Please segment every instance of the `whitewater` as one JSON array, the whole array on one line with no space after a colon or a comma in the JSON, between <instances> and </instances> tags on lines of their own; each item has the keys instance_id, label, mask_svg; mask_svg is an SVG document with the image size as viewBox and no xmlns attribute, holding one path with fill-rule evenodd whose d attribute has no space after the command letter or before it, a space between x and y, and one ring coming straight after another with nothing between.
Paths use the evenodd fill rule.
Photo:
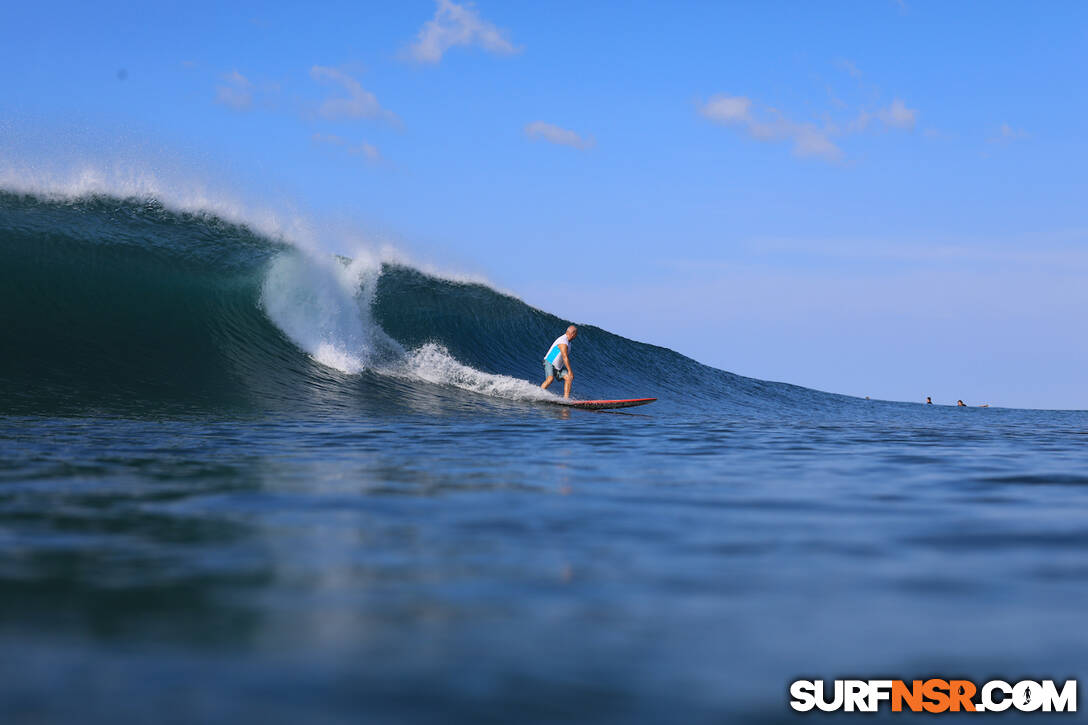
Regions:
<instances>
[{"instance_id":1,"label":"whitewater","mask_svg":"<svg viewBox=\"0 0 1088 725\"><path fill-rule=\"evenodd\" d=\"M336 254L292 214L248 211L209 192L178 197L149 177L119 182L91 174L60 185L21 176L0 178L0 685L0 709L17 722L116 722L119 707L129 721L404 722L557 721L790 721L786 693L793 678L960 676L970 680L1084 677L1085 550L1088 545L1088 412L954 408L867 400L717 370L663 347L622 337L584 320L564 320L484 281L422 267L394 250L352 244L351 254ZM657 397L657 404L627 412L571 411L539 389L543 350L571 321L579 324L576 394L584 398Z\"/></svg>"}]
</instances>

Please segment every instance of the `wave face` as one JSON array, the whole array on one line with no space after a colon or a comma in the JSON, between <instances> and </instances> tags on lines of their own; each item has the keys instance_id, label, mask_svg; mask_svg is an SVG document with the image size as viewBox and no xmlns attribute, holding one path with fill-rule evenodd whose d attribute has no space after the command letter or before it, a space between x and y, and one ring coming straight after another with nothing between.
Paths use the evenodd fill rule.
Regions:
<instances>
[{"instance_id":1,"label":"wave face","mask_svg":"<svg viewBox=\"0 0 1088 725\"><path fill-rule=\"evenodd\" d=\"M154 199L95 196L72 199L0 192L0 320L6 344L0 359L0 405L10 411L31 413L104 409L139 410L336 408L351 411L476 400L482 395L496 401L535 401L551 396L538 390L543 352L568 322L483 285L440 279L410 267L360 255L350 259L305 251L209 213L173 211ZM659 396L663 406L737 407L852 405L851 399L783 384L754 380L708 367L667 349L630 340L589 325L581 325L575 349L578 398Z\"/></svg>"}]
</instances>

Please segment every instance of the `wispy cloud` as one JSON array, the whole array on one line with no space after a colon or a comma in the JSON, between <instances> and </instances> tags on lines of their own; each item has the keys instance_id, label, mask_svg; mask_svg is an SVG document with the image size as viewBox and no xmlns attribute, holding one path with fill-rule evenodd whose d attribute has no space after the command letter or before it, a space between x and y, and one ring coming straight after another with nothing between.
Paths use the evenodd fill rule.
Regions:
<instances>
[{"instance_id":1,"label":"wispy cloud","mask_svg":"<svg viewBox=\"0 0 1088 725\"><path fill-rule=\"evenodd\" d=\"M895 98L888 106L880 108L874 111L861 110L853 121L845 126L844 131L848 133L858 132L867 130L874 121L888 128L904 130L912 130L917 123L918 113L917 109L910 109L900 98Z\"/></svg>"},{"instance_id":2,"label":"wispy cloud","mask_svg":"<svg viewBox=\"0 0 1088 725\"><path fill-rule=\"evenodd\" d=\"M727 96L719 93L700 106L699 111L706 118L717 123L742 129L753 138L764 142L787 141L793 144L794 153L799 156L813 156L835 161L842 156L842 151L831 139L828 131L811 123L797 122L789 119L776 109L765 107L756 109L751 99L741 96Z\"/></svg>"},{"instance_id":3,"label":"wispy cloud","mask_svg":"<svg viewBox=\"0 0 1088 725\"><path fill-rule=\"evenodd\" d=\"M575 132L544 121L534 121L525 126L524 131L527 137L535 140L539 139L553 144L567 146L581 150L589 149L595 145L595 139L591 136L582 136Z\"/></svg>"},{"instance_id":4,"label":"wispy cloud","mask_svg":"<svg viewBox=\"0 0 1088 725\"><path fill-rule=\"evenodd\" d=\"M216 102L239 111L248 110L252 107L254 87L252 82L236 70L223 76L223 83L216 87Z\"/></svg>"},{"instance_id":5,"label":"wispy cloud","mask_svg":"<svg viewBox=\"0 0 1088 725\"><path fill-rule=\"evenodd\" d=\"M238 111L248 111L257 108L268 110L276 108L276 96L281 91L279 83L265 79L252 80L235 69L221 76L220 82L215 89L215 102Z\"/></svg>"},{"instance_id":6,"label":"wispy cloud","mask_svg":"<svg viewBox=\"0 0 1088 725\"><path fill-rule=\"evenodd\" d=\"M874 127L899 130L913 130L917 123L918 111L909 107L901 98L895 98L886 106L871 110L863 108L853 111L853 118L842 119L849 112L847 104L841 101L828 86L827 92L832 105L837 109L840 120L835 121L831 112L818 114L819 122L793 119L778 109L757 103L746 96L714 95L698 107L699 113L708 120L740 130L756 140L767 142L783 142L791 144L795 155L833 161L841 159L845 154L839 144L840 139L869 130ZM845 59L838 59L834 64L857 79L862 75L856 65Z\"/></svg>"},{"instance_id":7,"label":"wispy cloud","mask_svg":"<svg viewBox=\"0 0 1088 725\"><path fill-rule=\"evenodd\" d=\"M748 97L728 96L717 94L701 107L700 112L706 117L712 120L723 123L737 123L746 124L750 122L752 102Z\"/></svg>"},{"instance_id":8,"label":"wispy cloud","mask_svg":"<svg viewBox=\"0 0 1088 725\"><path fill-rule=\"evenodd\" d=\"M395 122L397 118L395 114L381 107L375 95L366 89L353 77L339 69L316 65L311 68L310 75L316 82L340 85L347 93L346 97L332 98L325 100L318 109L319 115L329 119L343 119L377 118Z\"/></svg>"},{"instance_id":9,"label":"wispy cloud","mask_svg":"<svg viewBox=\"0 0 1088 725\"><path fill-rule=\"evenodd\" d=\"M916 123L918 113L917 109L909 109L901 99L895 98L888 107L878 110L876 114L877 118L889 127L903 129L913 129Z\"/></svg>"},{"instance_id":10,"label":"wispy cloud","mask_svg":"<svg viewBox=\"0 0 1088 725\"><path fill-rule=\"evenodd\" d=\"M852 61L844 58L839 58L834 63L836 67L848 73L851 77L858 78L862 77L862 73Z\"/></svg>"},{"instance_id":11,"label":"wispy cloud","mask_svg":"<svg viewBox=\"0 0 1088 725\"><path fill-rule=\"evenodd\" d=\"M1030 134L1023 130L1015 128L1006 123L1002 123L998 131L993 135L987 139L990 143L1005 144L1011 143L1015 141L1029 138Z\"/></svg>"},{"instance_id":12,"label":"wispy cloud","mask_svg":"<svg viewBox=\"0 0 1088 725\"><path fill-rule=\"evenodd\" d=\"M407 49L408 56L419 63L438 63L448 50L456 46L477 46L494 53L513 54L519 51L509 40L505 32L481 18L471 3L460 5L449 0L438 0L434 17L425 23L419 32L415 41Z\"/></svg>"},{"instance_id":13,"label":"wispy cloud","mask_svg":"<svg viewBox=\"0 0 1088 725\"><path fill-rule=\"evenodd\" d=\"M345 139L335 134L328 134L316 133L311 136L311 139L314 143L333 146L342 149L350 155L355 155L364 158L367 162L374 163L381 161L382 157L378 149L374 146L368 143L364 142L357 144L352 144Z\"/></svg>"}]
</instances>

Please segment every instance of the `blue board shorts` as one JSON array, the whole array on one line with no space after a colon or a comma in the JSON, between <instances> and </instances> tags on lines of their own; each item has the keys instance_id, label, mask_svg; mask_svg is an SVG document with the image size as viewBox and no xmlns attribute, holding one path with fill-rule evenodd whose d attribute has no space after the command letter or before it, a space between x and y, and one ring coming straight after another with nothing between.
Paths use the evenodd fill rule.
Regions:
<instances>
[{"instance_id":1,"label":"blue board shorts","mask_svg":"<svg viewBox=\"0 0 1088 725\"><path fill-rule=\"evenodd\" d=\"M545 361L544 363L545 378L554 377L560 379L565 379L567 375L567 370L558 370L549 362Z\"/></svg>"}]
</instances>

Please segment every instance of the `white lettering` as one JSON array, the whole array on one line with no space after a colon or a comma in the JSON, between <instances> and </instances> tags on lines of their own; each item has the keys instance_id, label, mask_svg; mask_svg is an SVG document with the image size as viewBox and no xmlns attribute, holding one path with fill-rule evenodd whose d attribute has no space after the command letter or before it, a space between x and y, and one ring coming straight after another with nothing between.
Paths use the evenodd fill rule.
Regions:
<instances>
[{"instance_id":1,"label":"white lettering","mask_svg":"<svg viewBox=\"0 0 1088 725\"><path fill-rule=\"evenodd\" d=\"M1049 712L1053 710L1060 712L1076 712L1077 680L1066 680L1059 694L1053 680L1044 680L1042 684L1044 703L1044 711Z\"/></svg>"},{"instance_id":2,"label":"white lettering","mask_svg":"<svg viewBox=\"0 0 1088 725\"><path fill-rule=\"evenodd\" d=\"M985 711L1003 711L1008 709L1012 704L1012 698L1013 688L1009 683L999 680L994 680L986 683L981 690L981 698ZM993 700L993 693L995 690L1003 692L1004 697L1000 702Z\"/></svg>"},{"instance_id":3,"label":"white lettering","mask_svg":"<svg viewBox=\"0 0 1088 725\"><path fill-rule=\"evenodd\" d=\"M804 712L810 711L816 704L815 689L815 685L812 681L798 680L792 683L790 690L791 697L794 699L790 702L792 708L797 711Z\"/></svg>"},{"instance_id":4,"label":"white lettering","mask_svg":"<svg viewBox=\"0 0 1088 725\"><path fill-rule=\"evenodd\" d=\"M849 712L858 711L867 711L867 697L866 692L868 688L865 682L860 680L849 680L844 682L844 689L845 711Z\"/></svg>"},{"instance_id":5,"label":"white lettering","mask_svg":"<svg viewBox=\"0 0 1088 725\"><path fill-rule=\"evenodd\" d=\"M1042 706L1042 688L1040 684L1029 680L1024 680L1017 683L1013 688L1013 703L1019 711L1029 712L1037 710Z\"/></svg>"},{"instance_id":6,"label":"white lettering","mask_svg":"<svg viewBox=\"0 0 1088 725\"><path fill-rule=\"evenodd\" d=\"M879 703L883 700L890 700L890 695L892 684L892 680L869 680L868 712L876 712L879 708Z\"/></svg>"},{"instance_id":7,"label":"white lettering","mask_svg":"<svg viewBox=\"0 0 1088 725\"><path fill-rule=\"evenodd\" d=\"M821 710L827 712L831 712L839 709L842 705L844 700L843 687L843 682L840 680L834 680L834 697L831 701L827 701L825 697L825 681L817 681L817 707Z\"/></svg>"}]
</instances>

